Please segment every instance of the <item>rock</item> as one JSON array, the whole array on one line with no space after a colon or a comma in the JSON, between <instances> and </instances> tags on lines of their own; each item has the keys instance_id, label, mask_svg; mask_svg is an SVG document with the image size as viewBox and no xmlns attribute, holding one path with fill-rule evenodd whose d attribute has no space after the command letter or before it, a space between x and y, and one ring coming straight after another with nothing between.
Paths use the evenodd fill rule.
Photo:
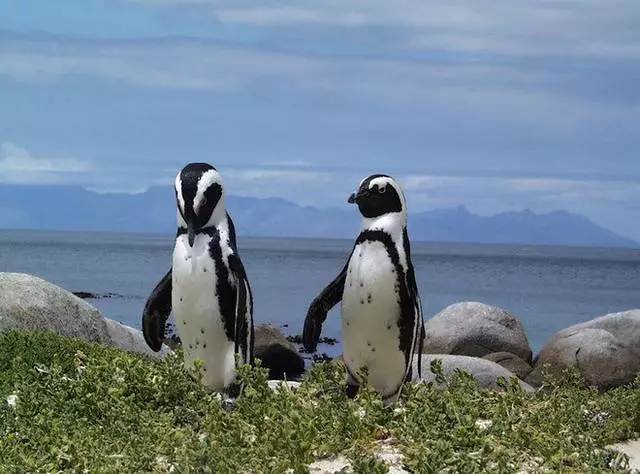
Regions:
<instances>
[{"instance_id":1,"label":"rock","mask_svg":"<svg viewBox=\"0 0 640 474\"><path fill-rule=\"evenodd\" d=\"M90 292L80 291L72 292L72 294L82 299L97 299L99 295Z\"/></svg>"},{"instance_id":2,"label":"rock","mask_svg":"<svg viewBox=\"0 0 640 474\"><path fill-rule=\"evenodd\" d=\"M497 352L485 356L482 358L496 363L508 370L517 376L519 379L524 380L532 370L531 364L530 365L519 357L511 353L505 352Z\"/></svg>"},{"instance_id":3,"label":"rock","mask_svg":"<svg viewBox=\"0 0 640 474\"><path fill-rule=\"evenodd\" d=\"M163 356L169 351L166 347L157 354L148 348L140 331L103 317L97 309L73 294L49 282L30 275L15 273L0 273L0 330L52 331L69 337L82 339L91 342L99 342L126 350L141 352L155 356Z\"/></svg>"},{"instance_id":4,"label":"rock","mask_svg":"<svg viewBox=\"0 0 640 474\"><path fill-rule=\"evenodd\" d=\"M300 387L301 383L296 381L274 380L269 380L268 385L271 390L275 391L279 389L284 390L282 389L294 390Z\"/></svg>"},{"instance_id":5,"label":"rock","mask_svg":"<svg viewBox=\"0 0 640 474\"><path fill-rule=\"evenodd\" d=\"M279 329L269 325L261 325L254 328L254 349L255 357L262 361L262 366L269 369L269 379L286 379L291 380L297 378L304 373L304 360L295 348L282 334Z\"/></svg>"},{"instance_id":6,"label":"rock","mask_svg":"<svg viewBox=\"0 0 640 474\"><path fill-rule=\"evenodd\" d=\"M374 455L387 466L388 474L408 474L408 471L403 468L404 458L396 446L387 439L379 442L375 448ZM308 466L309 474L322 474L351 473L355 472L350 462L345 456L340 454L329 458L317 461Z\"/></svg>"},{"instance_id":7,"label":"rock","mask_svg":"<svg viewBox=\"0 0 640 474\"><path fill-rule=\"evenodd\" d=\"M542 349L536 358L533 370L525 380L536 387L543 383L545 365L549 364L550 373L558 375L569 366L577 367L587 384L602 389L612 388L631 383L640 372L640 309L606 315L565 329L556 333Z\"/></svg>"},{"instance_id":8,"label":"rock","mask_svg":"<svg viewBox=\"0 0 640 474\"><path fill-rule=\"evenodd\" d=\"M126 350L146 354L157 357L163 357L172 350L165 344L158 353L152 351L145 342L144 337L141 331L123 324L117 321L107 318L103 318L107 328L108 340L104 343Z\"/></svg>"},{"instance_id":9,"label":"rock","mask_svg":"<svg viewBox=\"0 0 640 474\"><path fill-rule=\"evenodd\" d=\"M119 294L109 292L101 294L83 291L76 291L71 293L75 294L74 295L82 299L92 299L113 298L121 298L124 296Z\"/></svg>"},{"instance_id":10,"label":"rock","mask_svg":"<svg viewBox=\"0 0 640 474\"><path fill-rule=\"evenodd\" d=\"M424 353L463 355L479 357L498 352L509 352L530 363L532 359L532 352L521 322L515 317L503 309L476 302L464 302L452 305L446 308L434 317L426 322L425 329Z\"/></svg>"},{"instance_id":11,"label":"rock","mask_svg":"<svg viewBox=\"0 0 640 474\"><path fill-rule=\"evenodd\" d=\"M435 375L430 371L431 362L436 359L440 359L442 363L443 374L447 380L453 376L456 369L462 370L470 374L476 381L480 387L495 390L503 390L497 383L498 377L503 377L508 381L514 374L496 363L485 359L475 357L445 354L422 354L422 378L418 377L417 357L413 363L413 381L421 380L428 383L432 382L440 388L445 388L437 385ZM519 381L520 385L525 392L533 394L535 391L529 384Z\"/></svg>"},{"instance_id":12,"label":"rock","mask_svg":"<svg viewBox=\"0 0 640 474\"><path fill-rule=\"evenodd\" d=\"M640 438L635 440L629 440L625 442L619 443L605 447L607 448L627 455L629 460L628 468L632 474L640 474Z\"/></svg>"}]
</instances>

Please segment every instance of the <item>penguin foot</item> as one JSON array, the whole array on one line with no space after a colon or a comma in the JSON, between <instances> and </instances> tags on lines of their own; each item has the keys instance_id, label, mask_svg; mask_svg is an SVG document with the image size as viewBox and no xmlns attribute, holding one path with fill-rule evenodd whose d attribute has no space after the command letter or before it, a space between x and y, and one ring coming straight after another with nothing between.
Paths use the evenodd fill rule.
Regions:
<instances>
[{"instance_id":1,"label":"penguin foot","mask_svg":"<svg viewBox=\"0 0 640 474\"><path fill-rule=\"evenodd\" d=\"M222 400L222 409L228 412L232 412L236 410L237 399L233 398L226 398Z\"/></svg>"},{"instance_id":2,"label":"penguin foot","mask_svg":"<svg viewBox=\"0 0 640 474\"><path fill-rule=\"evenodd\" d=\"M359 390L359 385L349 384L347 384L346 393L347 398L352 399L356 396Z\"/></svg>"}]
</instances>

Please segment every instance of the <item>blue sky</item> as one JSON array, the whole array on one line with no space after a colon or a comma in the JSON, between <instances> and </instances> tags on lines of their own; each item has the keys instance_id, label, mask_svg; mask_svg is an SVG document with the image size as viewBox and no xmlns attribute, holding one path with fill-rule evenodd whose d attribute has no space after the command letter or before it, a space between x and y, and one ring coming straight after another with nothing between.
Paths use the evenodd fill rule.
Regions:
<instances>
[{"instance_id":1,"label":"blue sky","mask_svg":"<svg viewBox=\"0 0 640 474\"><path fill-rule=\"evenodd\" d=\"M636 0L462 0L442 2L427 0L317 0L269 2L250 0L96 0L68 1L2 0L0 10L0 182L80 184L95 190L137 192L158 184L170 185L177 170L190 161L207 161L219 168L232 194L263 197L273 195L320 207L343 206L348 193L370 172L386 172L397 177L405 187L411 211L462 205L479 214L529 208L540 213L560 208L580 213L625 235L640 239L640 31L640 3Z\"/></svg>"}]
</instances>

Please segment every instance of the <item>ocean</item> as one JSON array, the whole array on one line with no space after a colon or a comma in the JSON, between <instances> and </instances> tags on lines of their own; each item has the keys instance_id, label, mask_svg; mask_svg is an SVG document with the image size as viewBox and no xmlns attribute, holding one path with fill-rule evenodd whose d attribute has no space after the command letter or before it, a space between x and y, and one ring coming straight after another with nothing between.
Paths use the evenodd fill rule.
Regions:
<instances>
[{"instance_id":1,"label":"ocean","mask_svg":"<svg viewBox=\"0 0 640 474\"><path fill-rule=\"evenodd\" d=\"M413 242L412 253L426 320L450 304L463 301L477 301L502 307L522 320L534 353L557 331L570 325L612 312L640 308L640 249L618 249L427 243ZM113 293L114 297L90 300L104 315L140 329L142 308L149 293L170 267L173 235L162 235L2 230L0 234L0 271L28 273L43 278L71 291L85 291L98 294ZM239 237L239 249L254 292L255 322L275 324L287 335L300 334L309 303L344 265L353 243L348 240ZM328 316L322 335L338 339L337 345L319 347L319 351L334 356L341 353L339 305Z\"/></svg>"}]
</instances>

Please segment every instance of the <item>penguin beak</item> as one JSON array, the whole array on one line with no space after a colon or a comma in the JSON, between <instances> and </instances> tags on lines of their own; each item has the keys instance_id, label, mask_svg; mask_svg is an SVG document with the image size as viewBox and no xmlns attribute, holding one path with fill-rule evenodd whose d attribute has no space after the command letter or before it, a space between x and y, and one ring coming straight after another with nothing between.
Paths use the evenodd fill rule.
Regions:
<instances>
[{"instance_id":1,"label":"penguin beak","mask_svg":"<svg viewBox=\"0 0 640 474\"><path fill-rule=\"evenodd\" d=\"M352 193L349 197L347 202L351 204L358 203L368 194L368 190L362 190L364 191L360 191L357 193Z\"/></svg>"},{"instance_id":2,"label":"penguin beak","mask_svg":"<svg viewBox=\"0 0 640 474\"><path fill-rule=\"evenodd\" d=\"M192 248L195 240L195 230L193 222L190 219L187 223L187 229L189 246Z\"/></svg>"}]
</instances>

